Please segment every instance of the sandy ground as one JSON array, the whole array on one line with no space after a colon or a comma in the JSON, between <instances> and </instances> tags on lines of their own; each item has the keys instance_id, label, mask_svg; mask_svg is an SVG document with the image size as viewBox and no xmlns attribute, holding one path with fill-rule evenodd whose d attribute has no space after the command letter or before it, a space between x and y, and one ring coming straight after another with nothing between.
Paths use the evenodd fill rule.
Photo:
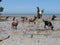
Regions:
<instances>
[{"instance_id":1,"label":"sandy ground","mask_svg":"<svg viewBox=\"0 0 60 45\"><path fill-rule=\"evenodd\" d=\"M26 22L25 23L19 22L19 24L17 28L18 29L12 29L11 26L12 18L11 18L7 21L0 22L0 40L1 40L9 36L11 37L0 42L0 45L60 45L60 21L52 21L52 23L54 27L54 31L53 31L49 29L44 29L44 23L42 22L41 21L36 24L30 23L32 24L30 24ZM31 39L31 37L33 33L33 37ZM42 30L43 30L43 31L42 32Z\"/></svg>"}]
</instances>

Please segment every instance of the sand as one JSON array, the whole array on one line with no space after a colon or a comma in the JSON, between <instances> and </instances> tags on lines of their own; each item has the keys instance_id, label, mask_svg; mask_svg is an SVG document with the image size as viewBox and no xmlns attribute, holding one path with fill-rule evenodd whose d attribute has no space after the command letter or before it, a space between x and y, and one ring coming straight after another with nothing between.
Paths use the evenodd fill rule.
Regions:
<instances>
[{"instance_id":1,"label":"sand","mask_svg":"<svg viewBox=\"0 0 60 45\"><path fill-rule=\"evenodd\" d=\"M53 31L49 29L44 29L44 23L41 21L40 21L36 24L30 23L30 24L27 22L23 23L21 22L19 17L16 18L19 20L19 24L17 28L18 29L15 29L11 28L12 17L11 17L7 20L9 21L4 21L0 22L0 39L1 41L2 39L3 41L0 42L0 45L60 45L60 21L59 20L55 21L51 21L54 27L54 31ZM11 36L7 39L4 38L9 37L7 36ZM32 35L32 39L31 37ZM4 40L3 39L5 39L6 40Z\"/></svg>"}]
</instances>

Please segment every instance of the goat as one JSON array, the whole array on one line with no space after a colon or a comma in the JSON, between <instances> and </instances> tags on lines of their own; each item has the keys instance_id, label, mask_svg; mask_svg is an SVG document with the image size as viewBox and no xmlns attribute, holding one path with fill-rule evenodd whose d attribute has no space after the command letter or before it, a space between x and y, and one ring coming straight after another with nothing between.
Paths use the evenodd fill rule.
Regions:
<instances>
[{"instance_id":1,"label":"goat","mask_svg":"<svg viewBox=\"0 0 60 45\"><path fill-rule=\"evenodd\" d=\"M56 16L54 14L52 17L52 20L55 20Z\"/></svg>"},{"instance_id":2,"label":"goat","mask_svg":"<svg viewBox=\"0 0 60 45\"><path fill-rule=\"evenodd\" d=\"M51 22L50 21L46 21L44 20L43 19L44 25L45 23L44 28L46 28L46 26L50 27L52 31L54 27L53 26Z\"/></svg>"},{"instance_id":3,"label":"goat","mask_svg":"<svg viewBox=\"0 0 60 45\"><path fill-rule=\"evenodd\" d=\"M29 20L29 24L31 22L34 22L35 25L36 22L35 21L37 17L34 16L34 19L30 18Z\"/></svg>"},{"instance_id":4,"label":"goat","mask_svg":"<svg viewBox=\"0 0 60 45\"><path fill-rule=\"evenodd\" d=\"M13 29L15 27L17 30L18 22L19 21L13 21L12 24Z\"/></svg>"},{"instance_id":5,"label":"goat","mask_svg":"<svg viewBox=\"0 0 60 45\"><path fill-rule=\"evenodd\" d=\"M21 17L21 21L24 22L27 20L27 17Z\"/></svg>"}]
</instances>

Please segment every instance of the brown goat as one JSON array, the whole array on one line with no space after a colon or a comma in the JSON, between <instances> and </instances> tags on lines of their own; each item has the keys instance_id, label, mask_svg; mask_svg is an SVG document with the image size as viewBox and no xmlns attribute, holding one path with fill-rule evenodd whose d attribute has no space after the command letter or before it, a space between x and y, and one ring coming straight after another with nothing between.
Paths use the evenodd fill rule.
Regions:
<instances>
[{"instance_id":1,"label":"brown goat","mask_svg":"<svg viewBox=\"0 0 60 45\"><path fill-rule=\"evenodd\" d=\"M35 25L37 23L35 21L37 17L34 16L34 19L30 18L29 20L29 24L30 22L34 22Z\"/></svg>"},{"instance_id":2,"label":"brown goat","mask_svg":"<svg viewBox=\"0 0 60 45\"><path fill-rule=\"evenodd\" d=\"M12 27L16 29L17 29L18 23L18 21L13 22L15 21L12 22Z\"/></svg>"}]
</instances>

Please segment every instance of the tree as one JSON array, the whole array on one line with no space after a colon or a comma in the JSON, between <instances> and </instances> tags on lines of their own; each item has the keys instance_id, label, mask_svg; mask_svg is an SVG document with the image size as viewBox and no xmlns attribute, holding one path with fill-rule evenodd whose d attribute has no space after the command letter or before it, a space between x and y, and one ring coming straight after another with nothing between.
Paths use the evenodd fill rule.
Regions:
<instances>
[{"instance_id":1,"label":"tree","mask_svg":"<svg viewBox=\"0 0 60 45\"><path fill-rule=\"evenodd\" d=\"M4 8L2 7L0 7L0 12L2 12Z\"/></svg>"},{"instance_id":2,"label":"tree","mask_svg":"<svg viewBox=\"0 0 60 45\"><path fill-rule=\"evenodd\" d=\"M5 8L1 7L0 8L0 15L2 11L3 13L3 9Z\"/></svg>"}]
</instances>

